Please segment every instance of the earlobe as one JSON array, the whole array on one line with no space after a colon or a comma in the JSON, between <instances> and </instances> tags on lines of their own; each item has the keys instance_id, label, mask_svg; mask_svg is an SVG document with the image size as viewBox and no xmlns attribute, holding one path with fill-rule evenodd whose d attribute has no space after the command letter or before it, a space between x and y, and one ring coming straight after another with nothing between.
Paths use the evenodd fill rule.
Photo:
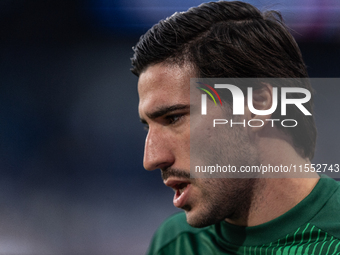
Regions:
<instances>
[{"instance_id":1,"label":"earlobe","mask_svg":"<svg viewBox=\"0 0 340 255\"><path fill-rule=\"evenodd\" d=\"M253 131L257 131L263 128L268 123L265 119L270 119L272 114L275 110L277 106L277 88L273 88L270 84L264 83L263 82L263 86L257 89L248 88L248 102L247 106L249 113L249 121L263 123L263 125L256 126L252 126Z\"/></svg>"}]
</instances>

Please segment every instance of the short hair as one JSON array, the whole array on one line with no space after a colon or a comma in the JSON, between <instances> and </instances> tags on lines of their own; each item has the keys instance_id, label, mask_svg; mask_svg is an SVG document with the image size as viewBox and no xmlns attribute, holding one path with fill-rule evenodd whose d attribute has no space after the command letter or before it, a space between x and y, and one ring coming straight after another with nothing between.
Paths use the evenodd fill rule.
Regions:
<instances>
[{"instance_id":1,"label":"short hair","mask_svg":"<svg viewBox=\"0 0 340 255\"><path fill-rule=\"evenodd\" d=\"M205 78L307 78L308 74L299 47L283 21L281 14L276 11L268 11L262 12L250 4L238 1L221 1L201 4L200 6L191 8L187 12L176 13L155 25L144 34L133 49L132 67L131 71L138 76L151 65L163 62L180 65L187 62L193 65L198 77ZM296 128L283 129L282 125L275 125L291 135L295 147L302 149L302 156L312 159L314 155L316 140L316 130L314 117L303 115L297 108L286 115L295 117L299 124ZM313 113L313 99L304 105L309 111ZM279 114L277 110L273 114L273 118L278 118ZM312 90L309 82L305 88Z\"/></svg>"}]
</instances>

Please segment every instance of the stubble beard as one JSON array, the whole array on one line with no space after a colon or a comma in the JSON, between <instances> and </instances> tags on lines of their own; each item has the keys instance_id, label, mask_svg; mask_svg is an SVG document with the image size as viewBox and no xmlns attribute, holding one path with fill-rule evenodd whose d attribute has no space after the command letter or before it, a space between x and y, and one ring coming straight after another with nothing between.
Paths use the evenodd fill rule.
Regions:
<instances>
[{"instance_id":1,"label":"stubble beard","mask_svg":"<svg viewBox=\"0 0 340 255\"><path fill-rule=\"evenodd\" d=\"M187 221L191 226L200 228L214 224L226 219L235 220L242 222L247 222L250 210L259 185L260 180L255 178L203 178L199 179L195 179L195 183L201 194L199 198L193 203L185 207L187 217ZM208 165L215 165L217 162L220 165L235 165L238 169L242 165L259 165L258 158L258 153L245 130L240 127L228 131L228 133L217 134L213 142L214 146L212 150L206 149L201 156L206 159ZM225 177L234 177L230 175L225 175Z\"/></svg>"},{"instance_id":2,"label":"stubble beard","mask_svg":"<svg viewBox=\"0 0 340 255\"><path fill-rule=\"evenodd\" d=\"M247 221L249 212L252 202L257 179L218 179L201 179L202 188L198 183L197 185L200 189L202 193L198 203L187 205L183 208L186 212L188 224L196 228L200 228L215 224L226 219Z\"/></svg>"}]
</instances>

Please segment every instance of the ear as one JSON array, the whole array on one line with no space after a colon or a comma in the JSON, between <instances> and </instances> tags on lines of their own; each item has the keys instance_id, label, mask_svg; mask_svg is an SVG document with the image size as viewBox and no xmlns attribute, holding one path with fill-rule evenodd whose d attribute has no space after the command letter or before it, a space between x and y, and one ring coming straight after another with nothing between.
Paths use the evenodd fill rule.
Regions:
<instances>
[{"instance_id":1,"label":"ear","mask_svg":"<svg viewBox=\"0 0 340 255\"><path fill-rule=\"evenodd\" d=\"M270 84L263 83L261 87L256 89L248 88L248 96L247 109L248 121L250 121L252 131L258 131L262 129L267 125L272 125L272 121L265 121L270 119L272 114L275 110L277 106L277 88L273 88Z\"/></svg>"}]
</instances>

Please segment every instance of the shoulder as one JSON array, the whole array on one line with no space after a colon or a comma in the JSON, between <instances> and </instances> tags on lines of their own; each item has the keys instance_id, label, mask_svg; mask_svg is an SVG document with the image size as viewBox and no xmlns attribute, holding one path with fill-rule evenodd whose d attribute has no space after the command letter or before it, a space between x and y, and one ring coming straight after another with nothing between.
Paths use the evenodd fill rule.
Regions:
<instances>
[{"instance_id":1,"label":"shoulder","mask_svg":"<svg viewBox=\"0 0 340 255\"><path fill-rule=\"evenodd\" d=\"M147 254L151 255L160 254L175 254L174 252L178 249L183 251L185 250L187 254L196 254L190 252L196 242L196 240L200 234L209 231L209 227L203 228L196 228L192 227L187 223L185 213L181 212L171 216L166 220L162 224L155 233Z\"/></svg>"},{"instance_id":2,"label":"shoulder","mask_svg":"<svg viewBox=\"0 0 340 255\"><path fill-rule=\"evenodd\" d=\"M332 192L326 200L324 205L321 209L315 216L312 220L311 223L321 229L330 234L340 240L340 219L339 215L340 207L340 182L333 180L335 179L327 178L321 178L324 188L323 192L327 192L325 191L332 188Z\"/></svg>"}]
</instances>

